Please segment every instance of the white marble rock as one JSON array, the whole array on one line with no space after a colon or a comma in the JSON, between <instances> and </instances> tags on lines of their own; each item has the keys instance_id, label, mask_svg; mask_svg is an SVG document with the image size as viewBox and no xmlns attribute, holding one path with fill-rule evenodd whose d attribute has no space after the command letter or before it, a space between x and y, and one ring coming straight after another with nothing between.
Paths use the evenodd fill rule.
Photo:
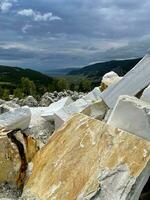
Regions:
<instances>
[{"instance_id":1,"label":"white marble rock","mask_svg":"<svg viewBox=\"0 0 150 200\"><path fill-rule=\"evenodd\" d=\"M140 99L142 100L150 103L150 84L143 92L143 93Z\"/></svg>"},{"instance_id":2,"label":"white marble rock","mask_svg":"<svg viewBox=\"0 0 150 200\"><path fill-rule=\"evenodd\" d=\"M78 99L78 100L69 105L68 106L61 109L56 112L55 112L54 116L55 126L56 130L58 128L72 116L73 114L78 113L83 113L94 118L102 120L107 110L107 107L101 98L99 101L93 100L94 101L82 99Z\"/></svg>"},{"instance_id":3,"label":"white marble rock","mask_svg":"<svg viewBox=\"0 0 150 200\"><path fill-rule=\"evenodd\" d=\"M22 129L22 130L26 129L29 125L31 118L31 112L29 108L30 107L25 106L23 107L14 109L14 110L4 113L0 115L0 127L3 127L7 130Z\"/></svg>"},{"instance_id":4,"label":"white marble rock","mask_svg":"<svg viewBox=\"0 0 150 200\"><path fill-rule=\"evenodd\" d=\"M80 112L86 115L91 117L92 118L100 120L103 120L107 111L107 107L103 101L96 101L94 102L82 111Z\"/></svg>"},{"instance_id":5,"label":"white marble rock","mask_svg":"<svg viewBox=\"0 0 150 200\"><path fill-rule=\"evenodd\" d=\"M111 86L104 91L101 96L104 101L108 106L108 107L112 108L114 107L117 100L120 95L127 95L134 96L147 86L149 85L150 81L150 54L147 54L135 67L131 70L116 84L112 86Z\"/></svg>"},{"instance_id":6,"label":"white marble rock","mask_svg":"<svg viewBox=\"0 0 150 200\"><path fill-rule=\"evenodd\" d=\"M74 101L70 98L72 97L66 97L64 98L63 98L60 100L51 104L50 105L43 113L44 114L41 114L42 117L47 120L52 120L55 118L53 117L55 112L64 107L68 105Z\"/></svg>"},{"instance_id":7,"label":"white marble rock","mask_svg":"<svg viewBox=\"0 0 150 200\"><path fill-rule=\"evenodd\" d=\"M95 101L103 99L101 97L101 92L99 88L100 87L95 87L93 90L83 97L83 99L87 100L88 101Z\"/></svg>"},{"instance_id":8,"label":"white marble rock","mask_svg":"<svg viewBox=\"0 0 150 200\"><path fill-rule=\"evenodd\" d=\"M150 104L134 97L126 96L128 95L122 95L124 96L120 96L107 122L107 124L109 124L113 126L121 129L140 137L150 141Z\"/></svg>"},{"instance_id":9,"label":"white marble rock","mask_svg":"<svg viewBox=\"0 0 150 200\"><path fill-rule=\"evenodd\" d=\"M74 102L65 107L62 108L58 110L54 113L55 129L59 128L62 124L70 118L73 114L78 113L82 111L89 106L90 106L90 102L87 101L83 99L79 99Z\"/></svg>"},{"instance_id":10,"label":"white marble rock","mask_svg":"<svg viewBox=\"0 0 150 200\"><path fill-rule=\"evenodd\" d=\"M123 78L121 77L119 77L118 74L113 71L111 71L107 73L103 76L101 83L101 86L100 87L101 91L105 91L104 90L112 85L116 84L118 82Z\"/></svg>"}]
</instances>

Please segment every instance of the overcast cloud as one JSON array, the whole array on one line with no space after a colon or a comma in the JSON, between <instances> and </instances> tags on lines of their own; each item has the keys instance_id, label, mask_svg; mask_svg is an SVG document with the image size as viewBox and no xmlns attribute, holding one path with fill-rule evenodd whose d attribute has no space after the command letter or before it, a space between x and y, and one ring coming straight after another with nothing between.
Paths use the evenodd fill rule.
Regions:
<instances>
[{"instance_id":1,"label":"overcast cloud","mask_svg":"<svg viewBox=\"0 0 150 200\"><path fill-rule=\"evenodd\" d=\"M54 68L79 67L93 62L114 59L140 57L144 55L150 47L150 0L90 0L0 0L0 64L27 67L44 71Z\"/></svg>"}]
</instances>

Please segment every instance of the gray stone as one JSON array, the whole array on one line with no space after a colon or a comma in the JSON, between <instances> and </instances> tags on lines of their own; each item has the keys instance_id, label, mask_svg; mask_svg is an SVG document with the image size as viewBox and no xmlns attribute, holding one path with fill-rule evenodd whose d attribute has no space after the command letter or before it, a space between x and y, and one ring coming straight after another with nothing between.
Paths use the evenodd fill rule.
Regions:
<instances>
[{"instance_id":1,"label":"gray stone","mask_svg":"<svg viewBox=\"0 0 150 200\"><path fill-rule=\"evenodd\" d=\"M5 100L0 99L0 105L6 102L5 101Z\"/></svg>"},{"instance_id":2,"label":"gray stone","mask_svg":"<svg viewBox=\"0 0 150 200\"><path fill-rule=\"evenodd\" d=\"M0 105L0 114L2 114L6 112L14 110L15 108L19 108L20 106L14 102L12 101L6 101L6 102Z\"/></svg>"},{"instance_id":3,"label":"gray stone","mask_svg":"<svg viewBox=\"0 0 150 200\"><path fill-rule=\"evenodd\" d=\"M67 90L67 92L69 95L73 95L74 92L70 90Z\"/></svg>"},{"instance_id":4,"label":"gray stone","mask_svg":"<svg viewBox=\"0 0 150 200\"><path fill-rule=\"evenodd\" d=\"M12 100L14 99L14 95L9 95L9 99Z\"/></svg>"},{"instance_id":5,"label":"gray stone","mask_svg":"<svg viewBox=\"0 0 150 200\"><path fill-rule=\"evenodd\" d=\"M65 97L69 95L68 94L67 91L64 91L64 95Z\"/></svg>"},{"instance_id":6,"label":"gray stone","mask_svg":"<svg viewBox=\"0 0 150 200\"><path fill-rule=\"evenodd\" d=\"M52 96L50 92L50 95L48 92L44 94L41 98L39 105L43 107L43 106L47 107L48 106L52 103L54 102L54 101L51 96Z\"/></svg>"},{"instance_id":7,"label":"gray stone","mask_svg":"<svg viewBox=\"0 0 150 200\"><path fill-rule=\"evenodd\" d=\"M0 187L0 199L3 200L18 200L18 199L21 195L21 190L16 187L13 186L15 185L10 184L6 182L6 183L1 184Z\"/></svg>"},{"instance_id":8,"label":"gray stone","mask_svg":"<svg viewBox=\"0 0 150 200\"><path fill-rule=\"evenodd\" d=\"M64 93L63 92L59 92L58 95L60 97L64 97Z\"/></svg>"},{"instance_id":9,"label":"gray stone","mask_svg":"<svg viewBox=\"0 0 150 200\"><path fill-rule=\"evenodd\" d=\"M30 107L37 107L38 105L38 103L36 99L32 96L29 96L25 98L23 102L23 105L26 105Z\"/></svg>"},{"instance_id":10,"label":"gray stone","mask_svg":"<svg viewBox=\"0 0 150 200\"><path fill-rule=\"evenodd\" d=\"M31 112L31 119L29 127L23 132L27 134L27 135L31 135L32 136L43 143L46 143L49 137L54 131L54 122L52 121L48 121L46 120L42 117L40 116L43 114L47 111L48 107L32 107L30 108Z\"/></svg>"},{"instance_id":11,"label":"gray stone","mask_svg":"<svg viewBox=\"0 0 150 200\"><path fill-rule=\"evenodd\" d=\"M78 92L74 91L73 95L71 96L74 101L77 101L75 100L79 99L79 95Z\"/></svg>"},{"instance_id":12,"label":"gray stone","mask_svg":"<svg viewBox=\"0 0 150 200\"><path fill-rule=\"evenodd\" d=\"M19 98L13 98L12 101L13 102L17 104L19 104Z\"/></svg>"},{"instance_id":13,"label":"gray stone","mask_svg":"<svg viewBox=\"0 0 150 200\"><path fill-rule=\"evenodd\" d=\"M57 93L59 92L55 91L53 93L55 97L59 94Z\"/></svg>"}]
</instances>

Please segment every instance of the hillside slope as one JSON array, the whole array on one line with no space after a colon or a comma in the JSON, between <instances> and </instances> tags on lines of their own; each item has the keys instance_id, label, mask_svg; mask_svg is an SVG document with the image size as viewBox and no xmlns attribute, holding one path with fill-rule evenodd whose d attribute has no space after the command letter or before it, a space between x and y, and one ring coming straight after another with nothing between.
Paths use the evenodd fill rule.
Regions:
<instances>
[{"instance_id":1,"label":"hillside slope","mask_svg":"<svg viewBox=\"0 0 150 200\"><path fill-rule=\"evenodd\" d=\"M4 66L0 65L0 82L3 83L10 83L16 85L19 83L22 77L26 77L35 82L35 84L40 85L46 85L50 84L53 80L52 78L37 71L29 69L23 69L18 67L14 67Z\"/></svg>"},{"instance_id":2,"label":"hillside slope","mask_svg":"<svg viewBox=\"0 0 150 200\"><path fill-rule=\"evenodd\" d=\"M86 76L92 80L96 82L96 81L100 81L103 75L108 72L111 71L113 71L119 74L119 75L123 75L133 68L141 59L142 58L138 58L136 59L118 60L114 60L106 62L97 63L89 65L85 67L75 70L72 71L68 74L71 75L81 75Z\"/></svg>"}]
</instances>

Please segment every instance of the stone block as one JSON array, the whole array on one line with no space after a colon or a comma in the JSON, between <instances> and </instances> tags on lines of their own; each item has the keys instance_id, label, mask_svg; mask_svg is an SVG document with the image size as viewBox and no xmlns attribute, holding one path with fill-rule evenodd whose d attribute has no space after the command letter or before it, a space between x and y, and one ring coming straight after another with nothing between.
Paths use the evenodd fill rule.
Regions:
<instances>
[{"instance_id":1,"label":"stone block","mask_svg":"<svg viewBox=\"0 0 150 200\"><path fill-rule=\"evenodd\" d=\"M146 102L140 100L134 97L126 96L128 95L122 95L124 96L120 96L107 122L107 123L115 127L119 128L136 135L150 141L150 104Z\"/></svg>"},{"instance_id":2,"label":"stone block","mask_svg":"<svg viewBox=\"0 0 150 200\"><path fill-rule=\"evenodd\" d=\"M31 175L27 181L24 188L22 199L27 199L54 200L109 200L138 200L142 190L148 179L150 172L150 142L124 131L112 127L98 120L93 119L81 114L76 114L69 120L57 131L53 134L49 141L35 156L32 162L32 170Z\"/></svg>"},{"instance_id":3,"label":"stone block","mask_svg":"<svg viewBox=\"0 0 150 200\"><path fill-rule=\"evenodd\" d=\"M102 92L101 96L104 101L108 106L108 107L112 108L115 106L116 102L120 95L125 95L134 96L136 95L149 85L150 81L150 54L147 54L139 63L122 78L117 84L113 85L108 88L103 92Z\"/></svg>"}]
</instances>

